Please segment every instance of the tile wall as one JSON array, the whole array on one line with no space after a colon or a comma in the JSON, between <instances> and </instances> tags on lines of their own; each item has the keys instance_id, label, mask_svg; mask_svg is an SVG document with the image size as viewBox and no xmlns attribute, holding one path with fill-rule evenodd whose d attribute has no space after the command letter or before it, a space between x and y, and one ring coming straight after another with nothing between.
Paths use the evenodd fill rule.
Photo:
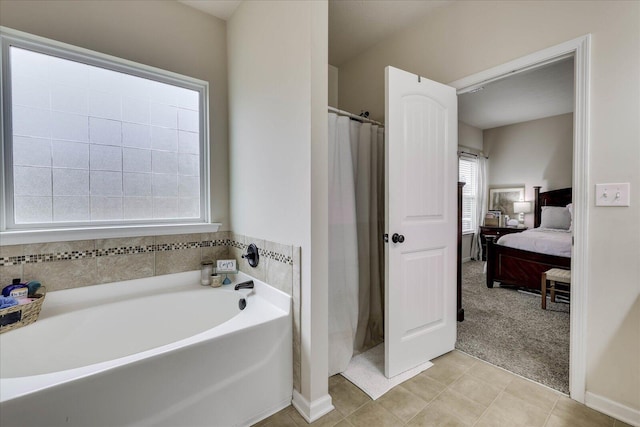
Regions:
<instances>
[{"instance_id":1,"label":"tile wall","mask_svg":"<svg viewBox=\"0 0 640 427\"><path fill-rule=\"evenodd\" d=\"M236 259L241 271L271 285L293 297L293 332L294 388L300 388L300 247L256 239L227 231L223 232L114 239L105 239L6 246L0 246L0 286L9 285L14 277L26 280L37 280L43 283L49 292L53 291L200 269L200 262L204 259ZM252 268L241 256L252 242L259 248L260 262L256 268Z\"/></svg>"}]
</instances>

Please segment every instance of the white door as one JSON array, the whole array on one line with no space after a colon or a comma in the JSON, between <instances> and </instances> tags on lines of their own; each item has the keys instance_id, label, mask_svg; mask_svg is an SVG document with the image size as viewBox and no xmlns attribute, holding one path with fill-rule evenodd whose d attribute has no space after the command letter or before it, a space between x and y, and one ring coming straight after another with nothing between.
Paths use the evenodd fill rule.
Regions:
<instances>
[{"instance_id":1,"label":"white door","mask_svg":"<svg viewBox=\"0 0 640 427\"><path fill-rule=\"evenodd\" d=\"M454 88L390 67L386 70L386 231L389 240L385 247L386 260L385 305L385 375L389 378L454 349L456 334L457 177L457 96Z\"/></svg>"}]
</instances>

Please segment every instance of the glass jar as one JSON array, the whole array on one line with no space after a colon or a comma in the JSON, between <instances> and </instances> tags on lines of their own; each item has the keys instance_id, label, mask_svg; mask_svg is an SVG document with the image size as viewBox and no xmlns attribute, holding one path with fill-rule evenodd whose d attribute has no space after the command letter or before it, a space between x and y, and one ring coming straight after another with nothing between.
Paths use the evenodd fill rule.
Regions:
<instances>
[{"instance_id":1,"label":"glass jar","mask_svg":"<svg viewBox=\"0 0 640 427\"><path fill-rule=\"evenodd\" d=\"M213 261L209 260L203 260L201 263L201 285L205 286L209 286L211 283L211 276L213 272Z\"/></svg>"}]
</instances>

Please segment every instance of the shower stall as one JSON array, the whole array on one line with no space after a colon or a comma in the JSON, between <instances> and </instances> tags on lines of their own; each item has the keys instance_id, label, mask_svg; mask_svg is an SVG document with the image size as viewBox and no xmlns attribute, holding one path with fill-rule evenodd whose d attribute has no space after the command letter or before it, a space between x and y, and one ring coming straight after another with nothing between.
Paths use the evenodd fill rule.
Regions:
<instances>
[{"instance_id":1,"label":"shower stall","mask_svg":"<svg viewBox=\"0 0 640 427\"><path fill-rule=\"evenodd\" d=\"M329 376L345 371L352 356L375 346L384 340L384 196L384 152L384 128L382 124L368 119L364 113L359 116L329 107L329 364Z\"/></svg>"}]
</instances>

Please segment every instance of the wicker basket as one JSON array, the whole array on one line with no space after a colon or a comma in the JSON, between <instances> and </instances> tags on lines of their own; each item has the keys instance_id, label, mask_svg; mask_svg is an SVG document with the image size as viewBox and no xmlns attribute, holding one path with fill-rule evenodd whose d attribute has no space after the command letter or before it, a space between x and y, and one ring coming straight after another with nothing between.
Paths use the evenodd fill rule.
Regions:
<instances>
[{"instance_id":1,"label":"wicker basket","mask_svg":"<svg viewBox=\"0 0 640 427\"><path fill-rule=\"evenodd\" d=\"M33 299L30 303L14 306L0 310L0 334L15 329L34 323L38 318L46 295L46 290L44 286L42 286L35 292L37 293L29 297Z\"/></svg>"}]
</instances>

